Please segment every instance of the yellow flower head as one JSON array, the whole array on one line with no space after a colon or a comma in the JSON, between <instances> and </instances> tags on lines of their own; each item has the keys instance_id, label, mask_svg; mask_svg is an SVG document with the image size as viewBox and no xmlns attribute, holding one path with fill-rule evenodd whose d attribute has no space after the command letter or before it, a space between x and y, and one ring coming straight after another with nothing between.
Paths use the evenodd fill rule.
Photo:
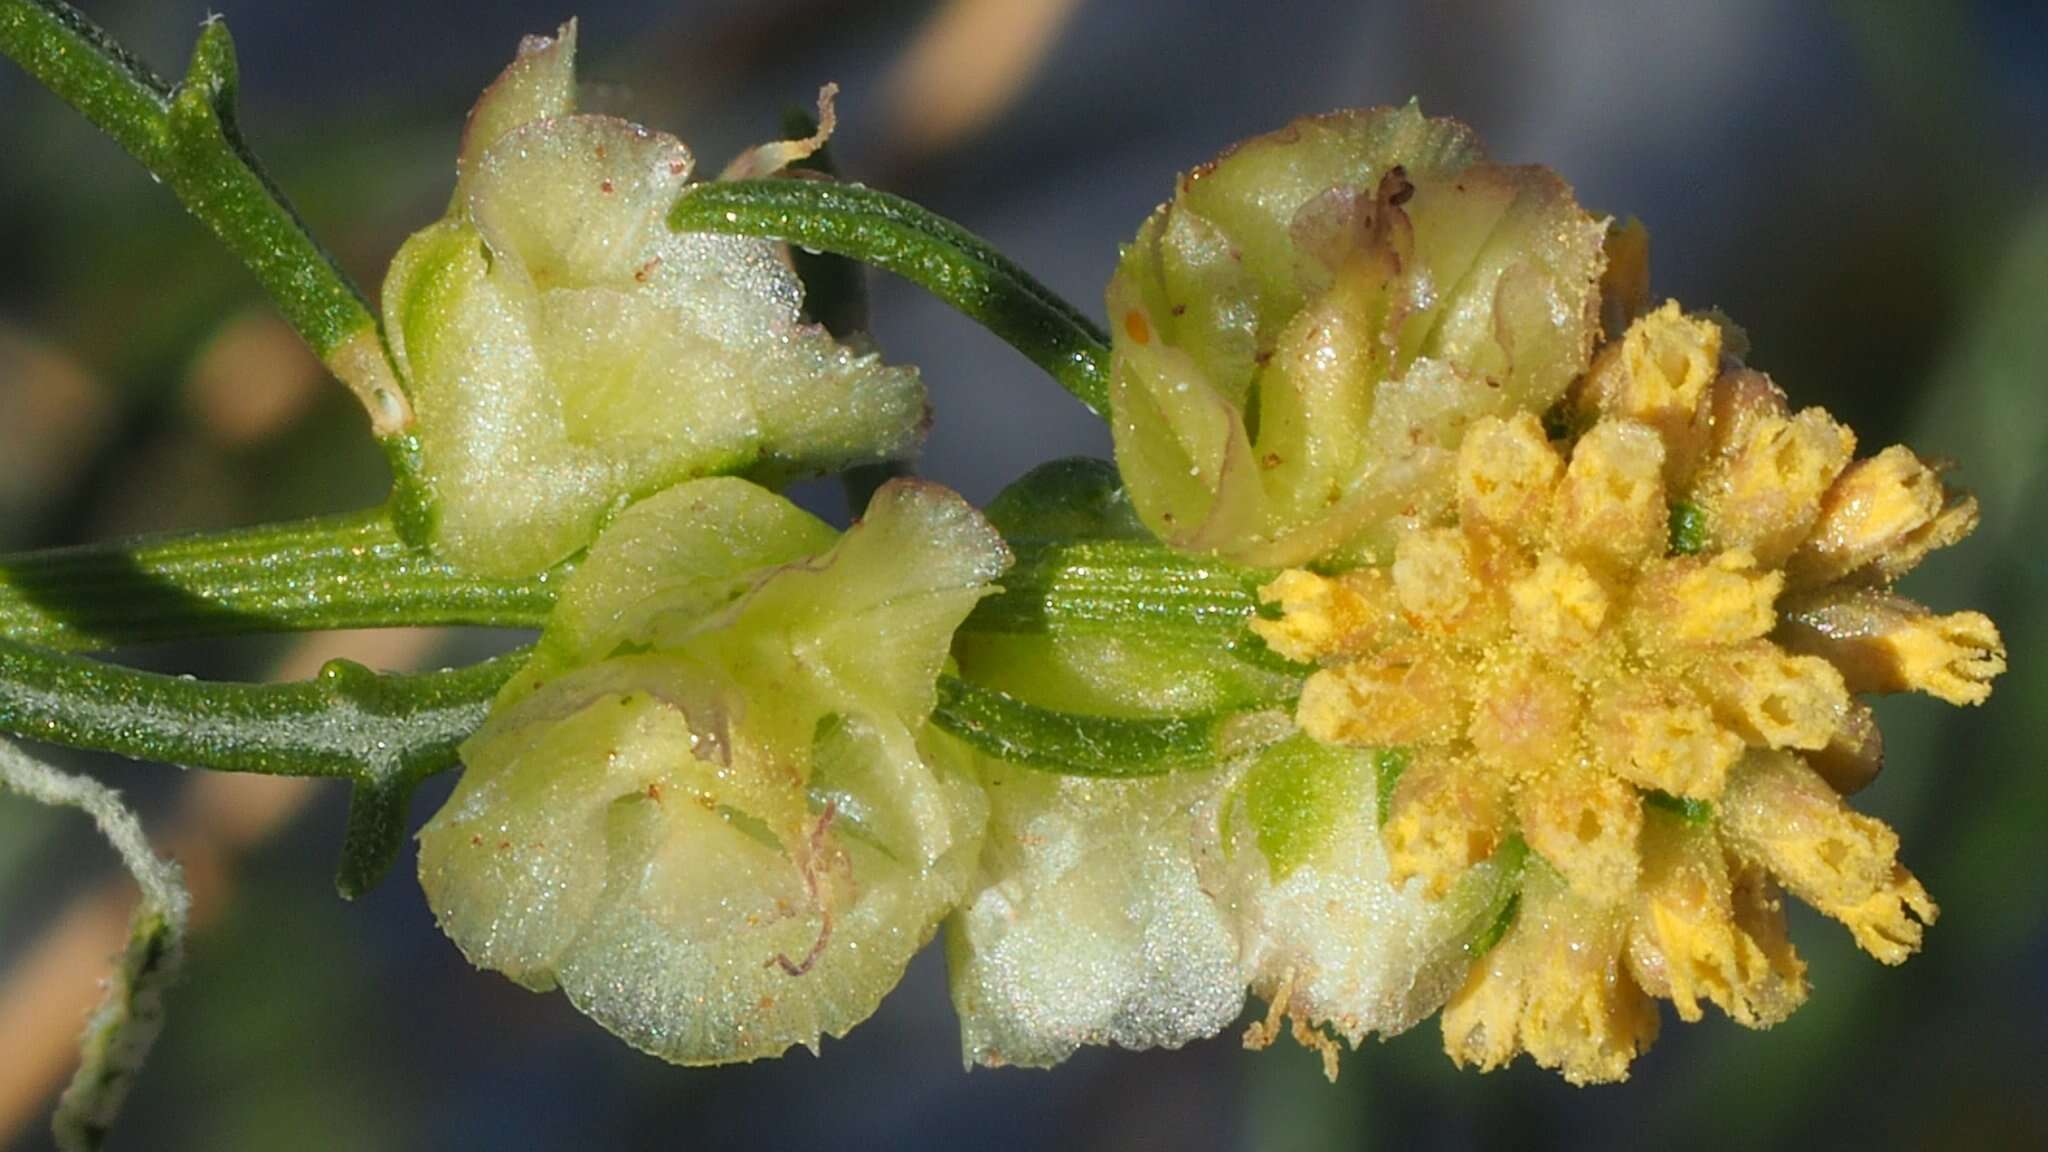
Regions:
<instances>
[{"instance_id":1,"label":"yellow flower head","mask_svg":"<svg viewBox=\"0 0 2048 1152\"><path fill-rule=\"evenodd\" d=\"M1445 1046L1456 1061L1492 1068L1525 1051L1575 1082L1619 1080L1656 1032L1655 996L1694 1021L1708 1002L1752 1028L1783 1020L1806 996L1802 965L1786 939L1780 887L1848 926L1863 949L1889 964L1910 956L1938 908L1897 858L1897 835L1841 799L1875 775L1882 749L1870 711L1853 693L1921 691L1955 703L1981 703L2005 660L1996 626L1976 612L1939 616L1890 590L1898 576L1975 526L1975 505L1905 447L1855 460L1855 436L1818 407L1792 412L1778 388L1728 355L1719 325L1671 304L1637 319L1602 347L1556 413L1572 431L1557 439L1528 411L1473 420L1456 454L1454 510L1397 537L1391 564L1332 575L1288 570L1263 592L1280 616L1253 625L1281 655L1318 663L1296 708L1299 727L1324 743L1403 748L1410 754L1381 811L1389 880L1437 897L1516 840L1528 849L1517 919L1444 1009Z\"/></svg>"}]
</instances>

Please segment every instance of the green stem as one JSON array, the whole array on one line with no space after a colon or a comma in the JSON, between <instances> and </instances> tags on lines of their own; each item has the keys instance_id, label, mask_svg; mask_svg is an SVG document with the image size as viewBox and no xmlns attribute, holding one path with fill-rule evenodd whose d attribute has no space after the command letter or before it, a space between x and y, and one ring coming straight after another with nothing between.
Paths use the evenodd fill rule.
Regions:
<instances>
[{"instance_id":1,"label":"green stem","mask_svg":"<svg viewBox=\"0 0 2048 1152\"><path fill-rule=\"evenodd\" d=\"M168 763L238 772L347 779L354 785L338 885L349 898L373 886L394 859L403 837L407 799L420 779L455 765L458 745L481 723L497 691L525 659L524 651L455 670L384 676L347 661L332 661L312 680L278 685L205 682L129 669L0 638L0 729L29 739Z\"/></svg>"},{"instance_id":2,"label":"green stem","mask_svg":"<svg viewBox=\"0 0 2048 1152\"><path fill-rule=\"evenodd\" d=\"M823 326L832 336L843 341L861 341L867 337L869 321L866 269L855 261L828 253L810 253L799 248L792 252L792 261L804 289L804 313L808 319ZM877 489L890 480L915 474L909 461L893 460L851 466L839 475L850 519L861 518ZM833 179L839 172L831 149L827 144L811 155L790 165L790 173L809 172ZM819 122L805 109L786 110L782 129L785 139L805 140L819 131Z\"/></svg>"},{"instance_id":3,"label":"green stem","mask_svg":"<svg viewBox=\"0 0 2048 1152\"><path fill-rule=\"evenodd\" d=\"M422 778L455 765L456 746L481 722L498 688L525 659L522 653L452 671L382 676L347 662L331 662L314 681L278 684L219 683L164 676L60 654L196 636L361 627L448 625L539 627L551 607L565 569L520 582L481 579L458 571L401 542L388 517L380 510L207 535L95 545L0 559L0 729L30 739L195 767L267 774L345 778L354 785L338 885L351 898L375 884L399 850L410 793Z\"/></svg>"},{"instance_id":4,"label":"green stem","mask_svg":"<svg viewBox=\"0 0 2048 1152\"><path fill-rule=\"evenodd\" d=\"M769 179L702 183L688 188L669 213L669 224L674 230L739 234L781 240L807 250L837 254L893 272L927 289L1022 352L1098 415L1108 413L1109 342L1100 327L974 234L905 199L859 185L819 180Z\"/></svg>"},{"instance_id":5,"label":"green stem","mask_svg":"<svg viewBox=\"0 0 2048 1152\"><path fill-rule=\"evenodd\" d=\"M1084 715L1043 708L949 675L940 677L933 723L984 753L1009 762L1064 775L1119 778L1150 776L1217 766L1224 728L1237 713L1151 718L1131 718Z\"/></svg>"},{"instance_id":6,"label":"green stem","mask_svg":"<svg viewBox=\"0 0 2048 1152\"><path fill-rule=\"evenodd\" d=\"M464 573L402 542L385 512L372 511L207 535L101 544L0 558L0 636L61 650L86 651L199 636L353 628L458 625L535 628L545 621L564 569L523 581L493 580Z\"/></svg>"},{"instance_id":7,"label":"green stem","mask_svg":"<svg viewBox=\"0 0 2048 1152\"><path fill-rule=\"evenodd\" d=\"M1017 564L1003 578L1004 593L984 601L963 627L969 631L1034 633L1051 629L1098 628L1147 631L1248 633L1243 626L1258 610L1259 573L1217 564L1171 551L1153 540L1095 539L1012 541Z\"/></svg>"},{"instance_id":8,"label":"green stem","mask_svg":"<svg viewBox=\"0 0 2048 1152\"><path fill-rule=\"evenodd\" d=\"M59 0L0 0L0 51L73 106L144 165L254 273L284 316L324 361L362 399L381 438L394 438L409 422L409 412L382 351L376 320L361 294L314 239L242 141L236 122L237 63L227 27L215 19L202 26L184 81L172 88L88 19Z\"/></svg>"}]
</instances>

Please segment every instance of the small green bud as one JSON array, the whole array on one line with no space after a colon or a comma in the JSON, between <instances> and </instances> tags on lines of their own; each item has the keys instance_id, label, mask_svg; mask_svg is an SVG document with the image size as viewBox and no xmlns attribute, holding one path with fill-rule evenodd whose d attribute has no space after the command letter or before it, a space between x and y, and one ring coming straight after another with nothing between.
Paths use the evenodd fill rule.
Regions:
<instances>
[{"instance_id":1,"label":"small green bud","mask_svg":"<svg viewBox=\"0 0 2048 1152\"><path fill-rule=\"evenodd\" d=\"M741 471L768 478L899 457L915 448L924 418L923 388L913 370L885 366L800 320L801 286L774 244L753 238L673 233L664 218L693 172L693 156L677 139L614 118L574 114L574 26L552 40L531 39L472 111L463 141L456 194L446 217L409 239L394 260L384 286L385 331L413 407L420 462L438 514L432 541L449 560L487 575L516 576L540 570L583 549L618 505L690 477Z\"/></svg>"},{"instance_id":2,"label":"small green bud","mask_svg":"<svg viewBox=\"0 0 2048 1152\"><path fill-rule=\"evenodd\" d=\"M560 986L579 1008L636 1047L678 1063L753 1060L844 1033L870 1014L966 887L979 851L987 807L980 788L926 724L950 635L1009 560L994 530L957 496L929 484L899 480L880 489L864 520L842 537L779 497L734 478L691 481L631 507L600 537L566 588L530 668L507 686L485 726L462 748L466 768L454 795L421 833L421 880L441 925L473 961L537 990Z\"/></svg>"},{"instance_id":3,"label":"small green bud","mask_svg":"<svg viewBox=\"0 0 2048 1152\"><path fill-rule=\"evenodd\" d=\"M1451 465L1463 427L1480 415L1544 411L1585 368L1597 327L1604 224L1580 210L1567 186L1546 169L1488 163L1470 131L1452 121L1426 118L1413 104L1310 118L1240 145L1182 179L1174 199L1148 220L1125 253L1108 293L1114 357L1111 395L1117 459L1143 523L1174 546L1262 566L1288 566L1376 548L1394 523L1437 516L1452 500Z\"/></svg>"}]
</instances>

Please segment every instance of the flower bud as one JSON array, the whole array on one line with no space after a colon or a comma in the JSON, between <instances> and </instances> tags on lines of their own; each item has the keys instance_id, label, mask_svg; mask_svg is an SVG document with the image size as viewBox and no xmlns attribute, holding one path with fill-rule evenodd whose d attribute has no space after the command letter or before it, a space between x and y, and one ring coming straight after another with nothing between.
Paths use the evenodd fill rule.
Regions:
<instances>
[{"instance_id":1,"label":"flower bud","mask_svg":"<svg viewBox=\"0 0 2048 1152\"><path fill-rule=\"evenodd\" d=\"M559 986L579 1008L635 1046L680 1064L748 1060L843 1033L869 1015L968 884L987 810L981 790L925 728L950 636L1009 559L992 528L956 496L929 485L901 481L881 488L863 521L843 537L775 495L733 478L691 481L631 507L602 535L569 583L530 666L505 689L484 727L462 747L465 770L453 796L421 833L421 880L440 923L471 960L539 991Z\"/></svg>"},{"instance_id":2,"label":"flower bud","mask_svg":"<svg viewBox=\"0 0 2048 1152\"><path fill-rule=\"evenodd\" d=\"M1111 401L1118 461L1144 523L1173 546L1262 565L1299 564L1343 550L1373 546L1393 523L1435 516L1454 501L1453 464L1464 427L1479 416L1542 412L1585 369L1598 322L1598 285L1606 225L1580 210L1567 187L1547 170L1488 163L1469 131L1452 121L1427 119L1412 105L1311 118L1240 145L1181 180L1175 198L1149 219L1125 254L1108 292L1114 354Z\"/></svg>"},{"instance_id":3,"label":"flower bud","mask_svg":"<svg viewBox=\"0 0 2048 1152\"><path fill-rule=\"evenodd\" d=\"M386 335L414 412L419 464L435 514L432 542L450 561L487 575L516 576L538 571L583 549L618 504L691 477L742 470L768 478L898 456L914 448L924 416L922 387L913 371L883 366L800 321L801 286L774 244L752 238L672 233L664 218L690 177L694 158L677 139L612 118L574 113L574 24L554 40L528 39L516 60L477 102L464 134L456 192L446 217L410 238L392 262L383 291Z\"/></svg>"}]
</instances>

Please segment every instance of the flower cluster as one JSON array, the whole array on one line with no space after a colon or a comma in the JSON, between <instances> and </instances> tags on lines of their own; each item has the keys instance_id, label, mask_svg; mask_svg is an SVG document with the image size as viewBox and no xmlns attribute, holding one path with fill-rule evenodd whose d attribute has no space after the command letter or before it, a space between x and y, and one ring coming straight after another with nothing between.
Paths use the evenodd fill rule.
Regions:
<instances>
[{"instance_id":1,"label":"flower cluster","mask_svg":"<svg viewBox=\"0 0 2048 1152\"><path fill-rule=\"evenodd\" d=\"M1470 131L1453 121L1426 118L1413 106L1334 113L1244 143L1183 178L1172 201L1150 217L1125 253L1107 294L1115 347L1112 429L1120 468L1146 526L1175 547L1276 567L1372 547L1389 518L1439 510L1460 424L1479 412L1541 411L1563 392L1584 365L1597 321L1604 224L1579 209L1566 185L1546 169L1489 163Z\"/></svg>"},{"instance_id":2,"label":"flower cluster","mask_svg":"<svg viewBox=\"0 0 2048 1152\"><path fill-rule=\"evenodd\" d=\"M1666 304L1602 348L1562 411L1576 430L1554 441L1530 412L1473 421L1457 451L1455 515L1399 533L1391 563L1323 575L1293 569L1265 589L1283 615L1252 625L1278 652L1322 665L1307 681L1295 717L1317 741L1407 750L1382 818L1390 880L1439 896L1517 837L1529 850L1519 919L1444 1010L1445 1043L1454 1059L1493 1068L1523 1050L1575 1081L1618 1079L1657 1030L1651 996L1671 999L1681 1019L1698 1020L1704 1001L1752 1028L1779 1022L1806 997L1803 966L1787 941L1779 886L1846 925L1872 956L1896 964L1915 950L1938 909L1898 859L1895 833L1841 801L1876 775L1882 750L1872 711L1853 694L1916 689L1959 704L1981 702L2005 660L1995 626L1977 612L1938 616L1890 590L1892 580L1975 525L1975 502L1947 490L1936 471L1901 447L1856 460L1854 435L1817 408L1794 412L1769 380L1726 355L1719 325Z\"/></svg>"},{"instance_id":3,"label":"flower cluster","mask_svg":"<svg viewBox=\"0 0 2048 1152\"><path fill-rule=\"evenodd\" d=\"M422 834L421 877L441 924L475 962L570 999L633 1044L680 1063L752 1059L842 1033L868 1015L942 920L967 1059L985 1064L1051 1065L1087 1044L1170 1048L1227 1028L1254 994L1269 1005L1248 1044L1291 1030L1334 1068L1336 1041L1399 1033L1439 1011L1452 1058L1491 1069L1525 1051L1574 1082L1618 1080L1658 1030L1658 997L1694 1021L1708 1003L1753 1028L1783 1020L1807 995L1781 891L1841 921L1878 960L1903 961L1937 913L1886 827L1845 804L1883 759L1868 694L1911 690L1976 704L2005 664L1997 629L1979 613L1935 614L1893 591L1897 578L1974 527L1975 504L1904 447L1858 458L1852 432L1743 365L1723 322L1648 301L1645 237L1588 215L1551 172L1490 163L1466 129L1407 108L1334 113L1243 144L1186 178L1126 251L1108 291L1115 464L1060 462L1025 477L981 515L935 486L892 482L844 537L747 479L906 451L923 415L917 381L797 324L797 283L762 242L669 233L663 213L690 169L679 143L614 121L569 115L571 33L529 46L472 113L451 215L407 244L385 300L449 559L490 572L528 572L588 547L527 666L465 749L461 786ZM934 712L949 692L972 692L1053 733L1054 750ZM757 151L740 169L772 169L803 144Z\"/></svg>"},{"instance_id":4,"label":"flower cluster","mask_svg":"<svg viewBox=\"0 0 2048 1152\"><path fill-rule=\"evenodd\" d=\"M539 990L560 986L580 1009L637 1047L681 1064L754 1059L844 1032L870 1014L963 891L977 855L987 806L980 788L926 727L950 634L1009 560L986 521L951 492L910 481L884 486L862 523L843 536L780 497L735 478L690 481L631 507L604 533L566 589L532 662L504 691L487 725L464 745L461 785L421 834L420 878L441 925L473 961Z\"/></svg>"},{"instance_id":5,"label":"flower cluster","mask_svg":"<svg viewBox=\"0 0 2048 1152\"><path fill-rule=\"evenodd\" d=\"M463 136L456 191L446 217L411 237L391 263L383 293L386 333L410 401L421 469L437 511L432 542L448 560L485 574L515 576L539 571L582 550L617 506L690 477L743 471L764 479L904 455L915 447L925 419L923 388L913 370L887 367L800 321L801 286L778 245L757 239L671 232L664 217L694 170L692 153L676 138L610 117L574 113L574 23L552 39L532 38L471 111Z\"/></svg>"}]
</instances>

